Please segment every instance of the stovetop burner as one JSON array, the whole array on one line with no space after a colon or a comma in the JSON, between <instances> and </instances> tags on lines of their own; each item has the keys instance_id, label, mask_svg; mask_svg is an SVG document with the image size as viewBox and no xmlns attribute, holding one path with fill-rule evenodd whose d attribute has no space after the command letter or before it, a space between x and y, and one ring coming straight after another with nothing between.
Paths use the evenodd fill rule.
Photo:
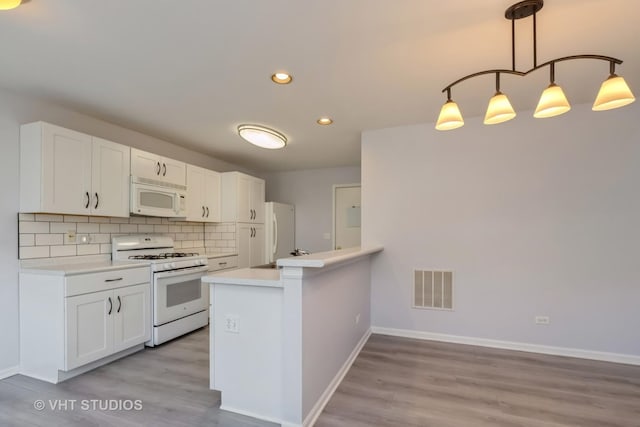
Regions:
<instances>
[{"instance_id":1,"label":"stovetop burner","mask_svg":"<svg viewBox=\"0 0 640 427\"><path fill-rule=\"evenodd\" d=\"M153 255L137 255L129 256L129 259L138 260L161 260L165 259L178 258L198 256L200 254L196 253L172 252L174 253L164 253Z\"/></svg>"}]
</instances>

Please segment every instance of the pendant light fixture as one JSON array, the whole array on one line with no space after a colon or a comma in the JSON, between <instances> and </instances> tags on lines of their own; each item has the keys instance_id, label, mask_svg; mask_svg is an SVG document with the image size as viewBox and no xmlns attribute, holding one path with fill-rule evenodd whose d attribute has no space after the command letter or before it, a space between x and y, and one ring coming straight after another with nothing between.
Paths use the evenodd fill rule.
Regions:
<instances>
[{"instance_id":1,"label":"pendant light fixture","mask_svg":"<svg viewBox=\"0 0 640 427\"><path fill-rule=\"evenodd\" d=\"M244 124L237 127L239 136L248 142L259 147L269 149L279 149L285 147L288 139L281 133L269 128L260 125Z\"/></svg>"},{"instance_id":2,"label":"pendant light fixture","mask_svg":"<svg viewBox=\"0 0 640 427\"><path fill-rule=\"evenodd\" d=\"M545 118L557 116L568 112L571 108L562 88L555 83L555 64L560 62L579 59L594 59L608 62L610 67L610 75L602 84L592 108L596 112L622 107L635 101L635 97L622 77L615 74L615 64L622 64L622 60L612 57L600 55L574 55L554 59L538 65L537 60L537 36L536 13L540 11L544 4L543 0L525 0L511 6L505 12L505 18L511 21L512 33L512 69L494 69L477 72L458 79L444 88L442 92L447 94L447 100L442 108L435 127L439 130L450 130L463 126L464 121L457 105L451 99L451 88L468 79L488 74L496 74L496 93L490 100L484 120L484 124L497 124L513 119L516 114L506 95L500 91L500 74L507 74L525 76L532 72L548 66L550 71L550 85L543 91L534 113L535 118ZM533 17L533 67L526 71L517 71L515 61L515 22L521 18Z\"/></svg>"}]
</instances>

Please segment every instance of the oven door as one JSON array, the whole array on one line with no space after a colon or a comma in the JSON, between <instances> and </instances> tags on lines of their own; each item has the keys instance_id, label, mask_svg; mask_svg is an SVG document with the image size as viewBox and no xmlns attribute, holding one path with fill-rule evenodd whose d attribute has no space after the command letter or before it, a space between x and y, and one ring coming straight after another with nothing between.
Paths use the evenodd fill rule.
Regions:
<instances>
[{"instance_id":1,"label":"oven door","mask_svg":"<svg viewBox=\"0 0 640 427\"><path fill-rule=\"evenodd\" d=\"M165 272L154 273L154 326L158 326L187 316L207 309L206 293L202 290L205 285L201 282L201 278L207 273L208 266Z\"/></svg>"}]
</instances>

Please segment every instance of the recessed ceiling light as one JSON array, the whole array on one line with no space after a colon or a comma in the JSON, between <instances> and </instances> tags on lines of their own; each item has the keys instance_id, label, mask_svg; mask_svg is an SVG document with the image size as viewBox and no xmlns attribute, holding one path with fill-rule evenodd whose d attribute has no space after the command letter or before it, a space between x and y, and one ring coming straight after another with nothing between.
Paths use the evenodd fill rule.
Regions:
<instances>
[{"instance_id":1,"label":"recessed ceiling light","mask_svg":"<svg viewBox=\"0 0 640 427\"><path fill-rule=\"evenodd\" d=\"M288 139L282 134L272 129L258 125L245 124L237 126L239 136L250 143L262 148L271 149L279 149L285 147Z\"/></svg>"},{"instance_id":2,"label":"recessed ceiling light","mask_svg":"<svg viewBox=\"0 0 640 427\"><path fill-rule=\"evenodd\" d=\"M320 125L330 125L334 122L333 121L330 117L322 117L318 119L317 122Z\"/></svg>"},{"instance_id":3,"label":"recessed ceiling light","mask_svg":"<svg viewBox=\"0 0 640 427\"><path fill-rule=\"evenodd\" d=\"M0 10L8 10L13 9L19 6L20 5L22 0L0 0Z\"/></svg>"},{"instance_id":4,"label":"recessed ceiling light","mask_svg":"<svg viewBox=\"0 0 640 427\"><path fill-rule=\"evenodd\" d=\"M286 73L282 72L274 73L271 77L272 81L278 84L287 84L291 83L292 79L292 76Z\"/></svg>"}]
</instances>

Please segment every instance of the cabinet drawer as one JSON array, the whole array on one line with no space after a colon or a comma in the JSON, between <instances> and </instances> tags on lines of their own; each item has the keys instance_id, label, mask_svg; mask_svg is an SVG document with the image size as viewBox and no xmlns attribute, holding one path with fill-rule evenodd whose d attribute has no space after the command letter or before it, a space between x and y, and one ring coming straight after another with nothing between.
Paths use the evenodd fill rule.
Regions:
<instances>
[{"instance_id":1,"label":"cabinet drawer","mask_svg":"<svg viewBox=\"0 0 640 427\"><path fill-rule=\"evenodd\" d=\"M208 263L209 272L217 271L227 269L234 268L238 266L238 256L234 255L235 256L231 256L216 258L209 258Z\"/></svg>"},{"instance_id":2,"label":"cabinet drawer","mask_svg":"<svg viewBox=\"0 0 640 427\"><path fill-rule=\"evenodd\" d=\"M72 276L66 277L65 288L65 297L118 288L126 286L150 282L150 268L146 267L139 268L116 270Z\"/></svg>"}]
</instances>

